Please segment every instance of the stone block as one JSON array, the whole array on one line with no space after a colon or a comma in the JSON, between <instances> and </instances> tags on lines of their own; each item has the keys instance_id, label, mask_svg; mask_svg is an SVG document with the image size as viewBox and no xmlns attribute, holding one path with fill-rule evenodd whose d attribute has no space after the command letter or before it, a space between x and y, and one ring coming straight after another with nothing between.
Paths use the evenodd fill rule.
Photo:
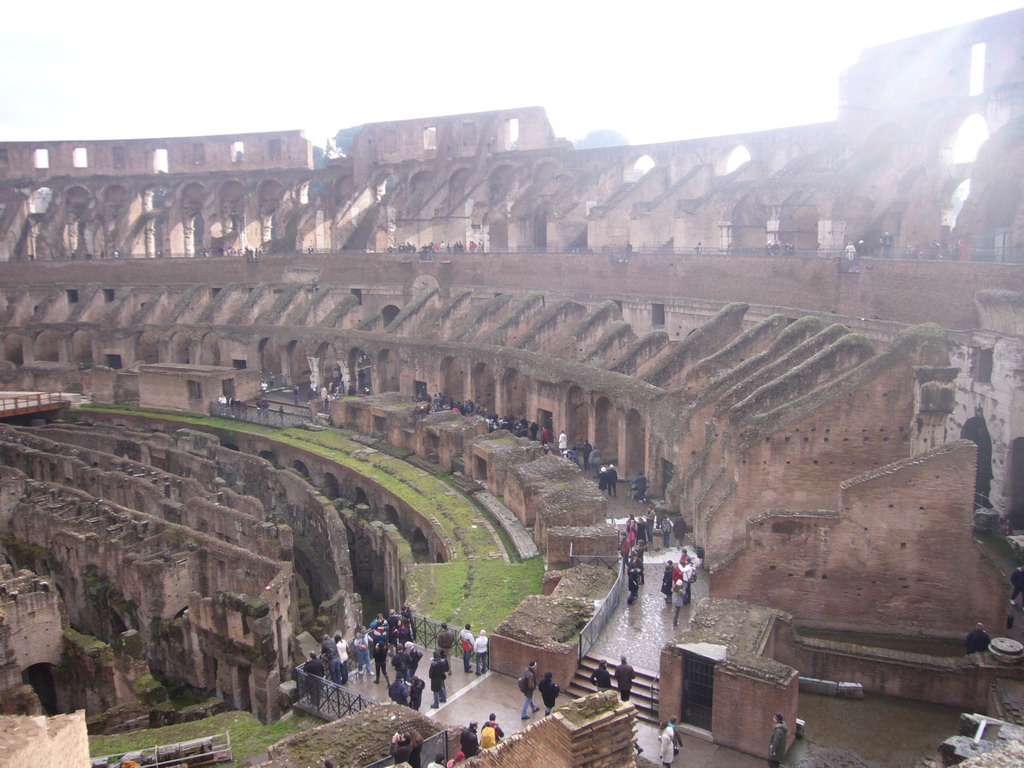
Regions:
<instances>
[{"instance_id":1,"label":"stone block","mask_svg":"<svg viewBox=\"0 0 1024 768\"><path fill-rule=\"evenodd\" d=\"M846 682L837 682L837 696L842 698L857 699L864 699L864 694L862 685L858 683Z\"/></svg>"},{"instance_id":2,"label":"stone block","mask_svg":"<svg viewBox=\"0 0 1024 768\"><path fill-rule=\"evenodd\" d=\"M838 694L838 682L823 680L812 678L801 677L799 687L800 692L814 693L820 695L835 696Z\"/></svg>"}]
</instances>

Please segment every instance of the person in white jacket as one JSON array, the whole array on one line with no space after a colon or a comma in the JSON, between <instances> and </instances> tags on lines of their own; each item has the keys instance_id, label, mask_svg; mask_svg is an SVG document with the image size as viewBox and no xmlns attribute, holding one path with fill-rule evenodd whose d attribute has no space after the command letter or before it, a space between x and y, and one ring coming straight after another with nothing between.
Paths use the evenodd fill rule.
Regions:
<instances>
[{"instance_id":1,"label":"person in white jacket","mask_svg":"<svg viewBox=\"0 0 1024 768\"><path fill-rule=\"evenodd\" d=\"M488 671L489 666L488 663L489 655L488 657L489 640L486 630L481 629L479 634L474 643L474 649L476 656L476 675L480 675Z\"/></svg>"},{"instance_id":2,"label":"person in white jacket","mask_svg":"<svg viewBox=\"0 0 1024 768\"><path fill-rule=\"evenodd\" d=\"M661 722L661 730L658 737L659 743L659 754L660 760L664 768L670 768L673 762L675 754L674 749L674 727L667 721Z\"/></svg>"}]
</instances>

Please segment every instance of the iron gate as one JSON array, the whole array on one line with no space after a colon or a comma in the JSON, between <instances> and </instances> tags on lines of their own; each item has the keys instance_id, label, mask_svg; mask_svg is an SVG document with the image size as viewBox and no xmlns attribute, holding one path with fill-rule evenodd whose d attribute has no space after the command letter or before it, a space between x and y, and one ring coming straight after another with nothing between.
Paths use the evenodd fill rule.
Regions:
<instances>
[{"instance_id":1,"label":"iron gate","mask_svg":"<svg viewBox=\"0 0 1024 768\"><path fill-rule=\"evenodd\" d=\"M688 652L684 652L684 665L682 697L682 721L708 731L712 730L713 684L715 663L710 659Z\"/></svg>"}]
</instances>

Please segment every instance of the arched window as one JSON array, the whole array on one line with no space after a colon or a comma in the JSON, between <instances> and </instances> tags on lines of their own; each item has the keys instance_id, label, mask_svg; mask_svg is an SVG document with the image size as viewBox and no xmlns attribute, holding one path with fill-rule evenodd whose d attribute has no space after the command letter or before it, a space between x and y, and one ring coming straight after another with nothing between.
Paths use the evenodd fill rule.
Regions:
<instances>
[{"instance_id":1,"label":"arched window","mask_svg":"<svg viewBox=\"0 0 1024 768\"><path fill-rule=\"evenodd\" d=\"M725 168L725 174L727 175L732 173L751 160L751 155L745 146L741 145L732 150L726 161Z\"/></svg>"},{"instance_id":2,"label":"arched window","mask_svg":"<svg viewBox=\"0 0 1024 768\"><path fill-rule=\"evenodd\" d=\"M988 132L986 120L980 114L973 114L962 123L957 133L953 147L953 163L973 162L976 158L981 145L988 139Z\"/></svg>"},{"instance_id":3,"label":"arched window","mask_svg":"<svg viewBox=\"0 0 1024 768\"><path fill-rule=\"evenodd\" d=\"M637 181L645 175L649 171L656 166L656 163L650 155L645 154L636 161L632 170L630 181Z\"/></svg>"}]
</instances>

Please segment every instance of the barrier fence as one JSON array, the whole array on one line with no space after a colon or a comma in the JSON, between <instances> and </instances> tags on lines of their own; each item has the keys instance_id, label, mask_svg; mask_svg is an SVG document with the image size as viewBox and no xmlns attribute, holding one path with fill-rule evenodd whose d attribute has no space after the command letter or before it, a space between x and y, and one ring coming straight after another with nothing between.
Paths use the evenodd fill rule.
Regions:
<instances>
[{"instance_id":1,"label":"barrier fence","mask_svg":"<svg viewBox=\"0 0 1024 768\"><path fill-rule=\"evenodd\" d=\"M5 394L0 397L0 416L12 415L59 407L67 404L67 399L59 392L43 393Z\"/></svg>"},{"instance_id":2,"label":"barrier fence","mask_svg":"<svg viewBox=\"0 0 1024 768\"><path fill-rule=\"evenodd\" d=\"M449 760L448 739L449 732L444 730L425 739L421 751L421 765L425 765L434 760L435 755L442 754L445 759L440 763L445 764ZM385 768L389 766L395 765L394 758L390 756L363 767L366 768Z\"/></svg>"},{"instance_id":3,"label":"barrier fence","mask_svg":"<svg viewBox=\"0 0 1024 768\"><path fill-rule=\"evenodd\" d=\"M591 619L580 632L579 639L579 660L581 664L586 654L597 641L605 627L619 605L626 585L626 578L624 569L620 567L621 558L612 558L605 556L572 556L574 565L580 563L588 563L614 568L617 574L615 582L604 601ZM614 564L609 564L610 560L614 560Z\"/></svg>"},{"instance_id":4,"label":"barrier fence","mask_svg":"<svg viewBox=\"0 0 1024 768\"><path fill-rule=\"evenodd\" d=\"M329 679L308 674L300 668L293 669L298 695L298 702L302 708L313 712L325 720L332 721L360 711L379 703L374 700L336 684Z\"/></svg>"}]
</instances>

